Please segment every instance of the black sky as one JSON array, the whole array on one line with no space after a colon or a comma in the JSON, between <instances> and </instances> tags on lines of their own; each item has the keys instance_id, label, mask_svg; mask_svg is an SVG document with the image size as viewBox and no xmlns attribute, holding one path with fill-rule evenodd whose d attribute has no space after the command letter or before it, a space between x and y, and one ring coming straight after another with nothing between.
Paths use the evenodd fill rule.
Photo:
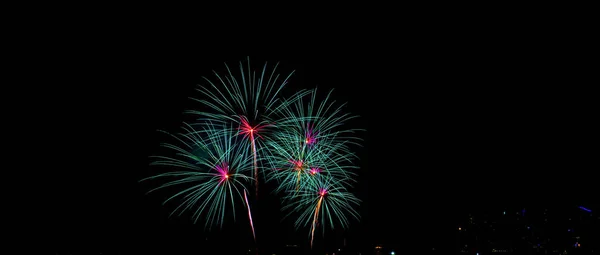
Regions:
<instances>
[{"instance_id":1,"label":"black sky","mask_svg":"<svg viewBox=\"0 0 600 255\"><path fill-rule=\"evenodd\" d=\"M55 176L48 197L48 221L41 221L57 247L72 244L103 247L170 247L174 244L196 245L192 242L202 237L201 226L188 226L189 220L167 217L169 207L160 206L162 195L143 195L148 186L136 182L149 174L148 159L161 141L155 129L178 129L182 111L194 106L186 97L198 95L193 91L212 70L224 71L224 62L234 65L248 56L255 65L280 61L279 70L284 73L296 70L290 81L291 88L334 88L336 100L348 102L347 110L361 116L359 126L368 130L364 133L365 147L361 149L359 197L364 200L362 223L355 225L353 235L366 245L377 243L406 243L430 238L444 243L446 227L454 224L456 216L469 211L509 207L590 204L595 199L590 193L598 142L597 103L593 87L596 67L589 62L591 52L584 46L558 48L535 41L503 39L493 35L466 37L450 33L433 36L392 40L392 36L373 37L364 43L346 38L309 44L281 44L264 51L260 47L250 50L236 48L236 43L225 45L204 45L198 40L174 36L168 29L156 34L142 33L144 38L83 51L86 64L74 69L80 85L74 89L64 89L70 93L60 121L65 127L56 138L67 146L61 154L70 160L57 160L66 170Z\"/></svg>"}]
</instances>

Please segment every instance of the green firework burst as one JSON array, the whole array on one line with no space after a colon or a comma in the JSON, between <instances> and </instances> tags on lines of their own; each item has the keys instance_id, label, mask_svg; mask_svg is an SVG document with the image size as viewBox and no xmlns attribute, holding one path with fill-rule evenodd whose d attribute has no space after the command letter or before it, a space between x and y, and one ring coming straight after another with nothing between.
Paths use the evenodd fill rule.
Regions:
<instances>
[{"instance_id":1,"label":"green firework burst","mask_svg":"<svg viewBox=\"0 0 600 255\"><path fill-rule=\"evenodd\" d=\"M148 192L172 186L179 186L181 190L164 201L166 203L177 198L181 199L180 203L171 214L178 212L180 216L184 211L192 210L195 223L203 214L206 218L206 226L222 225L225 219L225 215L230 211L235 218L236 204L244 202L243 192L251 179L247 174L252 170L252 156L237 147L236 135L231 128L224 128L220 125L207 124L202 132L196 131L189 125L184 125L184 133L168 134L177 142L161 144L166 148L174 152L174 156L170 157L164 156L154 156L151 165L170 167L173 171L146 178L142 180L161 179L168 179L168 181Z\"/></svg>"}]
</instances>

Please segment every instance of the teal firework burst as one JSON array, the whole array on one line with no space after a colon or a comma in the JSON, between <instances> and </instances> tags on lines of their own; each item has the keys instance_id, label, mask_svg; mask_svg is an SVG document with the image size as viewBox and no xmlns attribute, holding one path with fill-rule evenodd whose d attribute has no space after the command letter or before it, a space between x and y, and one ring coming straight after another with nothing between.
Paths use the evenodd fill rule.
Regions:
<instances>
[{"instance_id":1,"label":"teal firework burst","mask_svg":"<svg viewBox=\"0 0 600 255\"><path fill-rule=\"evenodd\" d=\"M274 170L270 172L269 177L280 182L279 191L297 190L300 186L305 185L316 175L332 176L348 187L354 181L356 166L353 161L357 158L351 149L351 145L359 145L360 138L354 135L360 129L344 129L344 123L357 116L342 112L343 104L337 105L330 100L331 90L323 100L317 100L317 93L316 89L304 95L287 102L292 102L277 109L278 130L267 143L268 150L265 154L270 168Z\"/></svg>"},{"instance_id":2,"label":"teal firework burst","mask_svg":"<svg viewBox=\"0 0 600 255\"><path fill-rule=\"evenodd\" d=\"M203 216L206 220L204 225L209 228L215 225L222 226L226 216L230 214L235 219L235 210L239 203L245 204L244 195L247 185L251 179L247 174L252 170L252 156L237 146L237 136L233 129L207 123L203 132L196 131L189 125L183 125L184 132L176 134L168 134L177 142L161 144L172 152L173 156L154 156L151 165L164 166L169 167L172 171L143 179L142 181L154 179L167 179L165 183L149 191L150 192L167 187L178 186L180 191L169 197L164 203L180 198L180 202L170 215L179 212L179 216L185 211L193 211L194 223Z\"/></svg>"},{"instance_id":3,"label":"teal firework burst","mask_svg":"<svg viewBox=\"0 0 600 255\"><path fill-rule=\"evenodd\" d=\"M304 135L288 130L283 130L274 135L274 139L269 141L267 145L269 151L264 153L268 166L272 168L268 173L268 180L278 181L277 192L287 192L301 189L302 186L311 185L315 178L319 176L329 176L339 180L339 184L348 187L352 186L356 175L355 171L358 167L351 161L355 156L352 152L348 151L346 144L329 138L320 139L318 143L310 144L303 142L305 139Z\"/></svg>"},{"instance_id":4,"label":"teal firework burst","mask_svg":"<svg viewBox=\"0 0 600 255\"><path fill-rule=\"evenodd\" d=\"M312 248L316 228L320 228L324 231L327 226L333 230L335 227L348 228L351 219L359 220L360 216L355 207L359 205L360 200L347 190L339 181L327 176L318 176L311 182L309 182L298 191L290 192L288 199L282 209L289 210L288 217L292 215L296 216L295 227L299 228L311 226L309 234Z\"/></svg>"},{"instance_id":5,"label":"teal firework burst","mask_svg":"<svg viewBox=\"0 0 600 255\"><path fill-rule=\"evenodd\" d=\"M275 125L269 118L273 111L288 103L281 101L278 96L293 72L283 78L276 71L278 63L270 71L266 63L258 73L252 70L249 58L246 66L240 61L238 72L233 71L226 63L225 66L227 71L225 75L214 72L216 77L214 81L204 77L208 86L201 86L198 90L204 98L200 99L193 99L199 102L208 109L204 111L192 110L187 112L199 116L200 125L207 121L229 125L234 125L238 127L238 134L247 139L241 145L253 154L253 172L257 195L258 193L260 156L258 152L263 146L262 142ZM300 91L293 98L297 98L306 92Z\"/></svg>"},{"instance_id":6,"label":"teal firework burst","mask_svg":"<svg viewBox=\"0 0 600 255\"><path fill-rule=\"evenodd\" d=\"M272 115L277 121L279 129L297 132L300 137L305 137L300 141L308 146L318 144L321 139L335 140L332 144L336 145L341 142L347 145L351 144L360 146L361 139L355 133L364 130L346 128L347 123L358 116L342 111L346 103L338 104L332 97L333 90L330 90L324 98L318 98L317 88L295 95L276 108L275 114Z\"/></svg>"},{"instance_id":7,"label":"teal firework burst","mask_svg":"<svg viewBox=\"0 0 600 255\"><path fill-rule=\"evenodd\" d=\"M276 71L279 64L277 63L270 71L266 62L258 74L251 69L250 61L248 57L246 66L240 61L238 73L225 64L227 72L224 76L214 71L216 78L214 81L203 76L208 86L200 86L197 90L205 97L202 99L191 98L208 107L208 111L189 110L189 113L200 115L200 119L227 124L234 123L241 125L244 120L253 126L270 124L264 117L270 114L277 106L280 101L278 96L283 88L288 82L288 80L294 72L292 72L283 78Z\"/></svg>"}]
</instances>

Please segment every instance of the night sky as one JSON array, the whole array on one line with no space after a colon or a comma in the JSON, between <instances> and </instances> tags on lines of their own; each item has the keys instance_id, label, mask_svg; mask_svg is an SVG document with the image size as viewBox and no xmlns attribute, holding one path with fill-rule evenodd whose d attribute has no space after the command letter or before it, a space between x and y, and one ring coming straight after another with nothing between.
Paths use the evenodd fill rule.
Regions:
<instances>
[{"instance_id":1,"label":"night sky","mask_svg":"<svg viewBox=\"0 0 600 255\"><path fill-rule=\"evenodd\" d=\"M132 250L187 249L201 245L206 236L233 245L251 243L251 238L244 222L227 225L223 231L205 235L202 224L191 225L187 216L167 218L174 204L160 205L168 193L143 194L153 185L137 181L157 171L148 167L149 156L156 152L162 137L157 135L156 129L176 131L181 121L187 119L181 112L196 106L187 96L200 96L194 89L203 82L202 76L212 77L212 70L224 72L224 62L234 66L249 55L254 68L266 62L281 62L278 69L283 75L295 70L287 91L302 88L335 89L334 96L337 101L348 103L346 111L362 116L352 125L368 130L363 133L364 147L356 149L361 159L357 195L364 201L360 209L363 219L353 225L347 235L357 245L368 247L378 244L442 246L451 241L456 217L471 211L524 207L592 205L591 186L597 166L597 97L592 91L592 67L586 63L585 50L551 51L552 47L539 47L491 37L464 41L448 38L453 43L439 43L437 38L415 39L402 43L381 38L366 44L356 42L341 44L344 40L309 46L287 44L261 51L264 47L249 50L223 46L216 48L180 38L165 40L170 34L165 33L162 40L140 40L115 49L101 49L84 57L90 64L77 68L79 85L68 98L64 117L57 120L69 127L56 136L66 147L58 153L70 160L56 160L64 171L52 176L54 185L48 193L46 220L38 219L57 250L73 246L109 250ZM266 221L280 221L277 206L268 206L269 199L276 203L277 199L264 196L265 200L256 214L265 227L259 231L259 240L268 239L276 244L307 241L307 232L295 233L285 226L267 226Z\"/></svg>"}]
</instances>

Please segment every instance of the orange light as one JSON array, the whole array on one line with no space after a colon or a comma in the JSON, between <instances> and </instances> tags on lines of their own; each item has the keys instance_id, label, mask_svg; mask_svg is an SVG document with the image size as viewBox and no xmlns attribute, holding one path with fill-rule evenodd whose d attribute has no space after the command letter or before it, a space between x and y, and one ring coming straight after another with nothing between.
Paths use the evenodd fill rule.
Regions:
<instances>
[{"instance_id":1,"label":"orange light","mask_svg":"<svg viewBox=\"0 0 600 255\"><path fill-rule=\"evenodd\" d=\"M229 175L225 175L225 178L228 179Z\"/></svg>"},{"instance_id":2,"label":"orange light","mask_svg":"<svg viewBox=\"0 0 600 255\"><path fill-rule=\"evenodd\" d=\"M461 231L461 227L459 227L458 230Z\"/></svg>"}]
</instances>

